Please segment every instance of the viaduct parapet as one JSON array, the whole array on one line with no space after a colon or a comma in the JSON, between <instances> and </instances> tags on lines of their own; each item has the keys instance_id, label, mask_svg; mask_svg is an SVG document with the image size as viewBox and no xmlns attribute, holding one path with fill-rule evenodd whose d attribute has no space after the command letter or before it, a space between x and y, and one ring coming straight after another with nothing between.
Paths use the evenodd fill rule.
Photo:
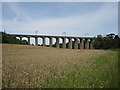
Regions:
<instances>
[{"instance_id":1,"label":"viaduct parapet","mask_svg":"<svg viewBox=\"0 0 120 90\"><path fill-rule=\"evenodd\" d=\"M93 44L92 46L94 39L93 37L79 37L65 36L55 36L41 35L29 35L15 34L8 34L11 36L15 38L19 37L22 42L22 38L26 37L27 39L28 37L28 42L30 45L30 38L35 38L35 45L38 45L38 38L42 38L42 46L45 46L46 45L45 41L46 43L46 38L49 38L49 46L52 47L53 43L52 45L53 41L53 38L56 39L55 45L56 43L56 48L60 48L60 44L62 44L62 48L67 48L66 45L67 44L68 44L68 48L71 49L74 47L74 49L93 49ZM62 41L62 43L59 42L61 37ZM68 43L66 43L66 39L68 39ZM72 40L74 40L74 44L72 44Z\"/></svg>"}]
</instances>

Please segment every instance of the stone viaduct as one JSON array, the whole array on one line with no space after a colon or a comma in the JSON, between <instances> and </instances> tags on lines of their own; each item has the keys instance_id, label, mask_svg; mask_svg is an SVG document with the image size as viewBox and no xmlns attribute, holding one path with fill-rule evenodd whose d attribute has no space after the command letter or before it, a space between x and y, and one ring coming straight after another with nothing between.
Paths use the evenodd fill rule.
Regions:
<instances>
[{"instance_id":1,"label":"stone viaduct","mask_svg":"<svg viewBox=\"0 0 120 90\"><path fill-rule=\"evenodd\" d=\"M28 42L30 45L30 38L35 38L35 45L38 45L38 38L42 38L42 46L45 46L47 44L45 42L46 38L49 38L49 46L52 47L53 38L57 39L56 40L55 44L56 42L56 48L60 48L59 38L60 39L61 38L62 39L62 43L60 44L62 44L62 48L67 48L66 45L67 44L68 44L68 48L71 49L72 49L72 47L74 47L74 49L93 49L92 42L93 44L94 38L92 37L79 37L65 36L55 36L41 35L29 35L15 34L10 34L10 36L15 37L13 38L19 37L22 42L22 38L24 37L28 38ZM72 41L73 39L75 43L73 44L75 45L72 46ZM68 39L68 43L66 43L66 39Z\"/></svg>"}]
</instances>

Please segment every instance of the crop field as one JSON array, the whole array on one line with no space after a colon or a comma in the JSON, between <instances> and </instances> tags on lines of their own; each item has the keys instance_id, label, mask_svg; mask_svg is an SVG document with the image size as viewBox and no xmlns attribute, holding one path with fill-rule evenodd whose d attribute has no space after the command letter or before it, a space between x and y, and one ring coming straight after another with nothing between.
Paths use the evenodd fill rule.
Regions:
<instances>
[{"instance_id":1,"label":"crop field","mask_svg":"<svg viewBox=\"0 0 120 90\"><path fill-rule=\"evenodd\" d=\"M2 87L2 45L0 43L0 90Z\"/></svg>"},{"instance_id":2,"label":"crop field","mask_svg":"<svg viewBox=\"0 0 120 90\"><path fill-rule=\"evenodd\" d=\"M117 51L109 50L77 50L71 49L73 50L67 49L61 49L46 47L37 46L23 45L19 45L3 44L2 47L2 87L5 88L61 88L111 88L117 88L118 86L118 56Z\"/></svg>"}]
</instances>

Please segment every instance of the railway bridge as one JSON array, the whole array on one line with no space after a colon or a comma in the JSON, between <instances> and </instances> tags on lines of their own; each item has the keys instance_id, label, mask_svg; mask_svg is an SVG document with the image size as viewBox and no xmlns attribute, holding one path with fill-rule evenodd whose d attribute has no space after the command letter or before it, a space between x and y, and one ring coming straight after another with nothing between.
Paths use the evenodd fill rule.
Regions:
<instances>
[{"instance_id":1,"label":"railway bridge","mask_svg":"<svg viewBox=\"0 0 120 90\"><path fill-rule=\"evenodd\" d=\"M56 40L55 44L56 42L56 48L60 48L60 44L62 44L62 48L67 48L66 45L67 44L69 44L68 45L68 49L72 49L73 46L75 50L76 49L93 49L93 44L94 38L92 37L79 37L65 36L56 36L42 35L30 35L16 34L8 34L11 36L15 38L18 38L16 37L20 38L21 42L22 40L22 38L26 37L28 40L29 45L30 43L30 38L35 38L35 45L38 45L39 40L37 39L40 38L42 39L42 46L46 46L46 42L45 44L46 40L46 38L49 38L49 46L52 47L53 43L53 38L57 39ZM60 37L62 39L62 43L60 43ZM74 40L74 44L72 44L72 40ZM68 43L67 42L66 44L66 38L68 41Z\"/></svg>"}]
</instances>

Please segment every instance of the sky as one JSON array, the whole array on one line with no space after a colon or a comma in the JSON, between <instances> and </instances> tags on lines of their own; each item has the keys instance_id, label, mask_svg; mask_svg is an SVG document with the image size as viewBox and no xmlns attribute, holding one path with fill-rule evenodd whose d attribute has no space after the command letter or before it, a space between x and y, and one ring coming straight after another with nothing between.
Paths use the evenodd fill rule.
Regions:
<instances>
[{"instance_id":1,"label":"sky","mask_svg":"<svg viewBox=\"0 0 120 90\"><path fill-rule=\"evenodd\" d=\"M111 32L117 33L118 29L117 30L118 10L118 3L116 2L74 2L76 3L68 2L15 2L3 2L2 5L2 19L3 29L5 29L7 33L12 33L35 34L36 29L38 32L38 34L53 35L60 35L63 33L61 32L66 32L67 35L77 36L81 35L83 36L86 34L84 33L88 33L93 36L95 36L93 35L112 33Z\"/></svg>"},{"instance_id":2,"label":"sky","mask_svg":"<svg viewBox=\"0 0 120 90\"><path fill-rule=\"evenodd\" d=\"M111 33L119 34L118 33L118 3L116 2L2 2L2 30L4 30L8 33L17 34L35 34L36 30L38 35L62 35L65 31L67 36L86 36L84 35L91 36L95 36L99 34L105 35Z\"/></svg>"}]
</instances>

